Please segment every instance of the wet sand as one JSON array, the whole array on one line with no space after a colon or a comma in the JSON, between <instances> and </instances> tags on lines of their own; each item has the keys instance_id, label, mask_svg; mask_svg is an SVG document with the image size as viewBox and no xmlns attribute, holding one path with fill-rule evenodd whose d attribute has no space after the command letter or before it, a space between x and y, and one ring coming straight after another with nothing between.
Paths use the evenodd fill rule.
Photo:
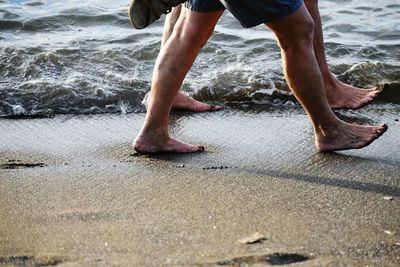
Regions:
<instances>
[{"instance_id":1,"label":"wet sand","mask_svg":"<svg viewBox=\"0 0 400 267\"><path fill-rule=\"evenodd\" d=\"M58 116L46 119L0 120L0 265L45 266L49 265L66 266L256 266L283 265L298 262L292 266L400 266L400 151L399 147L400 127L400 112L395 108L372 106L359 111L341 114L348 120L369 123L387 123L390 129L384 136L365 149L329 154L317 154L313 145L312 130L307 117L298 110L261 112L224 111L215 113L193 114L178 113L173 116L172 133L184 141L205 144L206 153L190 155L166 155L155 157L137 156L130 148L131 141L140 128L144 118L144 114L80 116ZM257 232L264 237L254 244L243 244L238 240L251 236Z\"/></svg>"}]
</instances>

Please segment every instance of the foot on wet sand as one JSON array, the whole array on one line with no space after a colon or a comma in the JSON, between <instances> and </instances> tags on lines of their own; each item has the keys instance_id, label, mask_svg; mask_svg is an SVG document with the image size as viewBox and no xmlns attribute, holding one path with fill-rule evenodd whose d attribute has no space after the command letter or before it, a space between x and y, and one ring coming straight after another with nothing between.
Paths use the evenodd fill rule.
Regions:
<instances>
[{"instance_id":1,"label":"foot on wet sand","mask_svg":"<svg viewBox=\"0 0 400 267\"><path fill-rule=\"evenodd\" d=\"M378 87L373 88L369 89L363 89L348 85L337 80L334 86L326 86L326 92L328 101L332 109L348 108L353 109L359 109L367 105L373 101L383 90Z\"/></svg>"},{"instance_id":2,"label":"foot on wet sand","mask_svg":"<svg viewBox=\"0 0 400 267\"><path fill-rule=\"evenodd\" d=\"M183 154L203 152L204 151L204 147L200 145L193 145L181 142L177 140L168 137L166 140L154 139L156 140L151 140L142 136L138 136L135 140L133 144L134 150L141 154L154 154L175 153L179 153Z\"/></svg>"},{"instance_id":3,"label":"foot on wet sand","mask_svg":"<svg viewBox=\"0 0 400 267\"><path fill-rule=\"evenodd\" d=\"M359 149L367 146L380 137L388 128L387 124L383 124L378 126L365 126L355 125L344 123L336 127L332 128L332 130L328 131L317 133L316 138L316 145L319 152L331 152L340 150L355 149Z\"/></svg>"},{"instance_id":4,"label":"foot on wet sand","mask_svg":"<svg viewBox=\"0 0 400 267\"><path fill-rule=\"evenodd\" d=\"M211 105L198 101L191 97L181 92L178 92L172 103L172 108L175 109L185 110L194 112L198 112L215 111L223 109L223 107L218 105L216 107L215 105Z\"/></svg>"},{"instance_id":5,"label":"foot on wet sand","mask_svg":"<svg viewBox=\"0 0 400 267\"><path fill-rule=\"evenodd\" d=\"M182 92L178 92L172 103L172 109L178 110L182 110L194 112L199 112L216 111L221 110L224 108L222 106L216 105L212 105L198 101ZM146 96L142 103L146 105L147 107L148 99L148 95L146 95Z\"/></svg>"}]
</instances>

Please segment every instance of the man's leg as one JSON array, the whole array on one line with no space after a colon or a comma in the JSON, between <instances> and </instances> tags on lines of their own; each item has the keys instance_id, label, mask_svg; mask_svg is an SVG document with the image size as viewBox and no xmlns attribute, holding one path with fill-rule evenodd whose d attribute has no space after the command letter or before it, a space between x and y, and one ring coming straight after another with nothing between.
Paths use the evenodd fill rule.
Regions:
<instances>
[{"instance_id":1,"label":"man's leg","mask_svg":"<svg viewBox=\"0 0 400 267\"><path fill-rule=\"evenodd\" d=\"M321 71L325 86L327 98L331 108L351 108L355 109L363 107L373 101L381 91L376 88L370 89L361 89L346 84L338 80L335 75L333 75L329 69L326 58L324 48L322 25L318 5L318 0L305 0L305 3L308 10L314 21L315 26L314 29L314 51Z\"/></svg>"},{"instance_id":2,"label":"man's leg","mask_svg":"<svg viewBox=\"0 0 400 267\"><path fill-rule=\"evenodd\" d=\"M301 103L309 115L314 127L315 133L315 142L319 151L332 151L365 147L376 139L386 131L387 125L374 126L361 126L348 124L338 119L329 106L325 93L323 80L314 51L313 45L314 25L313 21L304 4L296 12L284 18L266 24L273 30L277 37L281 48L285 75L289 86L296 97Z\"/></svg>"},{"instance_id":3,"label":"man's leg","mask_svg":"<svg viewBox=\"0 0 400 267\"><path fill-rule=\"evenodd\" d=\"M323 39L323 34L321 20L318 7L318 0L305 0L305 3L308 10L314 21L314 50L323 78L328 102L332 108L349 108L358 109L368 104L376 98L381 91L377 88L367 89L361 89L344 83L338 80L335 75L331 73L328 66L325 54ZM223 107L217 106L212 106L198 101L178 91L177 95L172 104L172 108L187 110L197 112L207 111L220 109ZM166 18L164 26L162 45L164 44L171 34L174 26L180 14L181 6L177 6L173 10Z\"/></svg>"},{"instance_id":4,"label":"man's leg","mask_svg":"<svg viewBox=\"0 0 400 267\"><path fill-rule=\"evenodd\" d=\"M153 153L172 152L187 153L200 152L204 150L203 146L186 144L169 137L168 128L169 113L171 108L172 103L187 73L191 67L200 50L211 36L215 26L223 11L204 13L194 12L187 9L183 8L180 16L169 39L165 43L161 50L156 62L153 75L152 87L145 122L141 131L135 140L133 145L136 151L143 153Z\"/></svg>"},{"instance_id":5,"label":"man's leg","mask_svg":"<svg viewBox=\"0 0 400 267\"><path fill-rule=\"evenodd\" d=\"M166 16L163 29L162 41L161 42L161 47L163 47L171 35L172 35L174 27L179 18L181 12L182 6L183 5L179 5L177 6L172 8L172 11Z\"/></svg>"},{"instance_id":6,"label":"man's leg","mask_svg":"<svg viewBox=\"0 0 400 267\"><path fill-rule=\"evenodd\" d=\"M178 91L172 103L172 109L177 109L195 112L215 111L222 109L222 106L216 106L205 103L198 101L193 98L182 92ZM161 46L162 48L171 35L173 31L175 25L180 15L182 7L183 6L179 5L174 7L170 13L166 17L163 30L163 34L162 39Z\"/></svg>"}]
</instances>

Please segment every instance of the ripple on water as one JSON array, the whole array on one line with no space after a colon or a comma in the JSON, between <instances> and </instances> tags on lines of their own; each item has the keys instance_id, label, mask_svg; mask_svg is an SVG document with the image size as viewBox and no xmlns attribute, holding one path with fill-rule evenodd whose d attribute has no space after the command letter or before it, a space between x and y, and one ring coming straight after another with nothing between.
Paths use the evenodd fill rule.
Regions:
<instances>
[{"instance_id":1,"label":"ripple on water","mask_svg":"<svg viewBox=\"0 0 400 267\"><path fill-rule=\"evenodd\" d=\"M0 19L0 30L11 30L18 29L23 27L23 23L19 21L11 20L4 20Z\"/></svg>"},{"instance_id":2,"label":"ripple on water","mask_svg":"<svg viewBox=\"0 0 400 267\"><path fill-rule=\"evenodd\" d=\"M110 25L125 25L128 19L122 19L112 14L105 14L103 15L90 16L88 15L60 15L44 17L36 18L25 21L23 25L24 30L37 32L40 31L48 31L63 30L67 30L71 28L71 26L87 26L102 25L106 23Z\"/></svg>"},{"instance_id":3,"label":"ripple on water","mask_svg":"<svg viewBox=\"0 0 400 267\"><path fill-rule=\"evenodd\" d=\"M389 4L391 5L386 5L386 8L393 9L400 9L400 4Z\"/></svg>"},{"instance_id":4,"label":"ripple on water","mask_svg":"<svg viewBox=\"0 0 400 267\"><path fill-rule=\"evenodd\" d=\"M347 33L356 30L357 28L356 26L348 24L333 24L326 27L325 28L326 31L336 31L340 33Z\"/></svg>"},{"instance_id":5,"label":"ripple on water","mask_svg":"<svg viewBox=\"0 0 400 267\"><path fill-rule=\"evenodd\" d=\"M359 7L355 7L354 9L359 10L369 11L375 9L373 7L363 6L357 6Z\"/></svg>"},{"instance_id":6,"label":"ripple on water","mask_svg":"<svg viewBox=\"0 0 400 267\"><path fill-rule=\"evenodd\" d=\"M350 15L356 14L356 12L355 11L347 10L341 10L336 13Z\"/></svg>"},{"instance_id":7,"label":"ripple on water","mask_svg":"<svg viewBox=\"0 0 400 267\"><path fill-rule=\"evenodd\" d=\"M3 9L0 9L0 19L5 20L11 20L15 19L20 18L20 15L11 12Z\"/></svg>"},{"instance_id":8,"label":"ripple on water","mask_svg":"<svg viewBox=\"0 0 400 267\"><path fill-rule=\"evenodd\" d=\"M30 2L24 3L24 5L34 7L41 6L45 5L45 3L40 1L34 1Z\"/></svg>"}]
</instances>

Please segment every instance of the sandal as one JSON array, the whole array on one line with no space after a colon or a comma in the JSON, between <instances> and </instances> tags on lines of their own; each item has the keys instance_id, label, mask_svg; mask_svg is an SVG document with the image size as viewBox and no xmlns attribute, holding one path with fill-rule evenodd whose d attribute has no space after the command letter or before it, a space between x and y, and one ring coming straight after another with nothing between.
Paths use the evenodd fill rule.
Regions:
<instances>
[{"instance_id":1,"label":"sandal","mask_svg":"<svg viewBox=\"0 0 400 267\"><path fill-rule=\"evenodd\" d=\"M185 2L187 0L131 0L131 4L130 4L128 13L131 24L137 29L142 29L153 23L155 21L159 19L162 14L167 14L173 9L171 8Z\"/></svg>"}]
</instances>

